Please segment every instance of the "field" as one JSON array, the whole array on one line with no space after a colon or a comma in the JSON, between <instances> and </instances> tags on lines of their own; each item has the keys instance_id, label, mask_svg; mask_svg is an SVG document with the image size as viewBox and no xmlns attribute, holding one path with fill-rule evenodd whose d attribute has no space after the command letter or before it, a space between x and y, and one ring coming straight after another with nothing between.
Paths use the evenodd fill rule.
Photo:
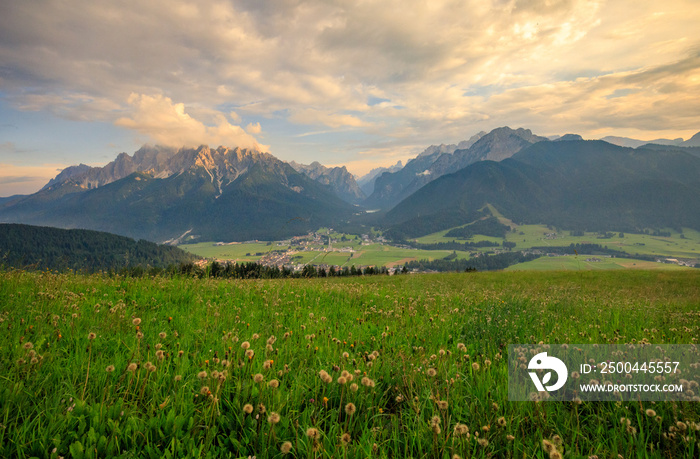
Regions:
<instances>
[{"instance_id":1,"label":"field","mask_svg":"<svg viewBox=\"0 0 700 459\"><path fill-rule=\"evenodd\" d=\"M541 441L552 440L566 457L698 457L700 403L514 402L507 401L507 345L518 343L623 343L646 339L653 343L697 343L700 327L700 274L696 271L618 271L479 273L383 276L337 279L232 281L185 278L133 278L0 271L0 457L285 457L406 457L547 457ZM658 417L646 416L646 409L653 409ZM620 418L630 419L630 426L620 424ZM681 424L688 430L674 435Z\"/></svg>"},{"instance_id":2,"label":"field","mask_svg":"<svg viewBox=\"0 0 700 459\"><path fill-rule=\"evenodd\" d=\"M669 232L671 236L656 236L648 234L638 234L624 233L621 239L618 232L611 238L598 238L597 233L586 233L582 236L572 236L569 231L558 232L543 225L519 225L514 232L507 233L505 241L517 243L514 250L528 249L534 247L548 247L566 246L572 244L592 243L633 254L700 259L700 232L687 228L683 230L683 239L679 233L670 229L664 229L664 232ZM416 240L421 243L449 242L456 239L443 237L450 230L446 230L422 237ZM472 241L486 240L501 243L503 239L483 236L475 236Z\"/></svg>"},{"instance_id":3,"label":"field","mask_svg":"<svg viewBox=\"0 0 700 459\"><path fill-rule=\"evenodd\" d=\"M641 269L648 270L682 270L695 269L672 264L660 263L642 260L623 258L608 258L599 256L587 255L582 254L577 256L573 255L550 257L542 257L535 260L510 266L505 271L514 271L533 270L540 271L567 270L572 271L591 270Z\"/></svg>"},{"instance_id":4,"label":"field","mask_svg":"<svg viewBox=\"0 0 700 459\"><path fill-rule=\"evenodd\" d=\"M543 225L516 225L501 216L501 222L516 229L508 233L505 240L517 244L513 250L519 251L539 247L561 247L573 244L596 244L633 255L637 255L690 259L700 262L700 232L686 228L680 233L667 228L663 230L669 236L657 236L645 234L615 233L609 238L599 238L597 233L585 233L581 236L572 236L569 231L558 232ZM449 250L420 250L396 247L385 243L372 242L363 244L359 236L332 232L334 252L326 252L327 245L325 237L320 241L310 241L300 249L290 253L291 261L298 264L321 264L341 266L400 266L413 260L431 260L443 258L453 253ZM259 242L222 245L217 245L213 242L201 242L196 244L186 244L179 247L206 258L237 262L258 261L271 250L285 250L290 244ZM596 263L582 263L586 256L582 254L578 261L571 260L567 257L556 260L542 259L512 267L511 270L526 269L544 270L561 269L619 269L624 268L673 269L678 266L631 259L627 260L606 260ZM417 243L430 244L463 240L443 236L450 230L445 230L416 239ZM456 252L458 258L468 259L472 252L492 252L495 247L484 247ZM481 235L476 235L468 241L474 242L487 241L501 244L504 239ZM324 228L316 232L325 236L328 230ZM343 248L354 251L338 251Z\"/></svg>"}]
</instances>

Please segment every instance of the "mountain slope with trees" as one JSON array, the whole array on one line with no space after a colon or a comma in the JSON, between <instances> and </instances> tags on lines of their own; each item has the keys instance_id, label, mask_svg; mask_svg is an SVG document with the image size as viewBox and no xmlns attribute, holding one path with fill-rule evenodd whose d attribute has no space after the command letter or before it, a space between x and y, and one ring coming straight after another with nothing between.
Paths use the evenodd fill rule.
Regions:
<instances>
[{"instance_id":1,"label":"mountain slope with trees","mask_svg":"<svg viewBox=\"0 0 700 459\"><path fill-rule=\"evenodd\" d=\"M0 224L0 266L8 266L20 269L31 269L70 270L88 272L130 269L137 267L145 268L164 268L194 261L196 257L176 247L160 245L144 240L137 241L129 238L108 233L88 230L72 230L16 224Z\"/></svg>"},{"instance_id":2,"label":"mountain slope with trees","mask_svg":"<svg viewBox=\"0 0 700 459\"><path fill-rule=\"evenodd\" d=\"M444 214L468 215L490 204L502 214L518 223L545 223L565 228L589 231L608 230L633 231L651 227L688 227L700 229L700 158L674 147L668 149L624 148L601 141L569 141L565 142L539 142L500 162L480 161L452 174L446 175L426 185L386 214L384 225L397 229L413 225L416 219L441 218Z\"/></svg>"}]
</instances>

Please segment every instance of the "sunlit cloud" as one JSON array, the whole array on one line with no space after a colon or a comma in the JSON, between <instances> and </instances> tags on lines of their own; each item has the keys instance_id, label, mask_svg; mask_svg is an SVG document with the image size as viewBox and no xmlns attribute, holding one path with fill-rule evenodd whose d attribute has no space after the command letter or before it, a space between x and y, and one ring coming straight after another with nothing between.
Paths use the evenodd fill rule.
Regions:
<instances>
[{"instance_id":1,"label":"sunlit cloud","mask_svg":"<svg viewBox=\"0 0 700 459\"><path fill-rule=\"evenodd\" d=\"M260 145L252 136L239 126L230 124L223 114L218 116L216 125L208 126L190 116L185 110L184 103L174 103L170 98L159 95L152 96L146 95L132 94L127 101L132 109L129 115L116 120L115 124L140 132L156 143L173 146L197 146L202 144L238 146L242 148L248 148L267 149Z\"/></svg>"}]
</instances>

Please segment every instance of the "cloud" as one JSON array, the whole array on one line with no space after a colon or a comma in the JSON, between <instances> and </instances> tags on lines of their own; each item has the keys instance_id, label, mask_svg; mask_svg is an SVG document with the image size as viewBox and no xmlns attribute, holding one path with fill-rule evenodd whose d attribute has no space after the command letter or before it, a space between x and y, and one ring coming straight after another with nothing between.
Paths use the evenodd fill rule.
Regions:
<instances>
[{"instance_id":1,"label":"cloud","mask_svg":"<svg viewBox=\"0 0 700 459\"><path fill-rule=\"evenodd\" d=\"M313 125L324 125L332 128L353 127L360 127L367 126L368 123L353 115L340 113L336 113L326 110L320 110L307 108L294 111L289 118L290 121L300 124Z\"/></svg>"},{"instance_id":2,"label":"cloud","mask_svg":"<svg viewBox=\"0 0 700 459\"><path fill-rule=\"evenodd\" d=\"M246 126L245 130L250 134L258 134L262 132L262 129L260 123L250 123Z\"/></svg>"},{"instance_id":3,"label":"cloud","mask_svg":"<svg viewBox=\"0 0 700 459\"><path fill-rule=\"evenodd\" d=\"M197 146L202 144L221 145L232 147L268 149L258 143L254 137L247 133L239 126L230 124L222 113L216 119L216 125L208 126L186 113L184 103L174 103L170 98L160 95L151 96L142 94L131 94L128 99L128 103L131 108L129 115L116 120L115 125L135 130L145 135L151 140L159 144L175 146Z\"/></svg>"}]
</instances>

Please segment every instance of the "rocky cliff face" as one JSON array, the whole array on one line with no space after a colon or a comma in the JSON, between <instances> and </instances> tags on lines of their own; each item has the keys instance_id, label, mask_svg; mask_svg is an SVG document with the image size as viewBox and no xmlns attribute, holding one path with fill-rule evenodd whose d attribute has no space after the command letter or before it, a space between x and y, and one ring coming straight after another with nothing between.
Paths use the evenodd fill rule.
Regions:
<instances>
[{"instance_id":1,"label":"rocky cliff face","mask_svg":"<svg viewBox=\"0 0 700 459\"><path fill-rule=\"evenodd\" d=\"M366 197L355 180L354 176L347 170L345 166L329 168L324 166L318 162L314 162L309 165L300 164L293 161L289 163L295 170L324 185L329 186L338 197L349 203L356 204L362 201Z\"/></svg>"}]
</instances>

